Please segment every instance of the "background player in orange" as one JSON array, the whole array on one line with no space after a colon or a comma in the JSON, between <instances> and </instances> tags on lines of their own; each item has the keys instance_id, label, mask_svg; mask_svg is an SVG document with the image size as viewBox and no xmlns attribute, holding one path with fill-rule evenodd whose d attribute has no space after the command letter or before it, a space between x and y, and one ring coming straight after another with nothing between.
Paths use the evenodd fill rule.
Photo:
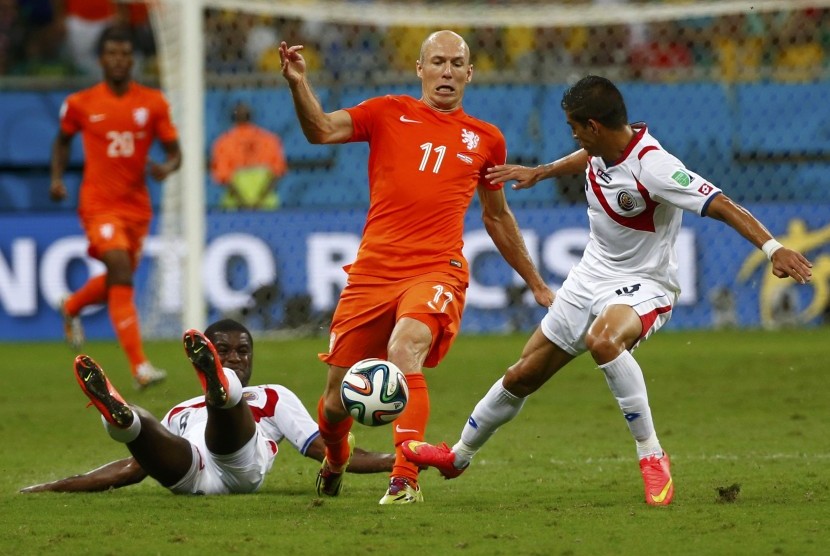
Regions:
<instances>
[{"instance_id":1,"label":"background player in orange","mask_svg":"<svg viewBox=\"0 0 830 556\"><path fill-rule=\"evenodd\" d=\"M396 459L389 486L379 504L405 504L424 500L417 482L419 469L403 457L400 446L405 441L423 438L429 414L429 400L422 367L435 367L446 354L459 329L469 277L468 264L462 254L464 216L475 192L480 195L484 225L505 260L524 278L539 305L550 306L554 297L530 258L501 186L483 178L487 168L506 159L505 138L495 126L465 114L460 104L473 72L469 49L463 38L452 31L438 31L425 39L415 69L423 85L421 99L392 95L369 99L355 107L325 114L308 81L301 46L280 45L283 77L288 81L300 123L310 143L369 142L369 169L370 205L356 261L344 269L350 274L332 320L329 353L319 355L329 368L325 390L318 406L318 422L326 447L326 456L317 480L317 494L338 495L349 458L348 435L352 422L340 400L339 387L347 368L366 357L388 358L406 373L411 395L406 410L393 424Z\"/></svg>"},{"instance_id":2,"label":"background player in orange","mask_svg":"<svg viewBox=\"0 0 830 556\"><path fill-rule=\"evenodd\" d=\"M84 173L79 196L78 214L89 241L89 254L105 263L106 273L89 279L85 285L63 302L61 307L68 340L78 350L84 339L79 317L81 310L88 305L106 303L118 340L129 360L136 387L140 389L164 379L166 373L153 367L144 354L133 290L133 273L139 261L143 240L147 234L152 215L151 201L145 180L146 172L159 182L180 167L181 156L176 129L171 121L168 103L160 91L132 82L133 47L128 30L112 27L104 31L99 42L99 59L103 74L103 82L68 97L61 108L59 133L52 147L50 197L57 202L67 197L62 177L67 166L71 141L77 132L82 134L85 157ZM148 162L148 152L155 138L161 140L166 156L164 163Z\"/></svg>"}]
</instances>

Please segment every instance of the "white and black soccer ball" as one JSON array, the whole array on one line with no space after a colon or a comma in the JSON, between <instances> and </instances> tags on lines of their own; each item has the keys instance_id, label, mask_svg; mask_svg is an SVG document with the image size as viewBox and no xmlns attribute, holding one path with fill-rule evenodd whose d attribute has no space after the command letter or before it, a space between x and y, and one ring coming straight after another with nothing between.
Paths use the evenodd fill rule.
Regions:
<instances>
[{"instance_id":1,"label":"white and black soccer ball","mask_svg":"<svg viewBox=\"0 0 830 556\"><path fill-rule=\"evenodd\" d=\"M367 426L377 426L389 423L396 419L405 409L409 393L405 376L399 368L389 361L373 358L359 361L348 370L341 384L341 399L346 410L357 422Z\"/></svg>"}]
</instances>

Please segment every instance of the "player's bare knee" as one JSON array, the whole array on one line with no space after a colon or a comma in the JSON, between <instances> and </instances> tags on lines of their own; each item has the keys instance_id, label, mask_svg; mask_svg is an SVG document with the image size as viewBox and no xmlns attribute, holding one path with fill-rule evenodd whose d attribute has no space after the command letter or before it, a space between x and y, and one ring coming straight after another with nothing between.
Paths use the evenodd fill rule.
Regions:
<instances>
[{"instance_id":1,"label":"player's bare knee","mask_svg":"<svg viewBox=\"0 0 830 556\"><path fill-rule=\"evenodd\" d=\"M614 337L609 334L602 333L594 334L589 332L585 339L586 347L591 354L594 360L599 364L603 364L611 361L626 349L624 344Z\"/></svg>"}]
</instances>

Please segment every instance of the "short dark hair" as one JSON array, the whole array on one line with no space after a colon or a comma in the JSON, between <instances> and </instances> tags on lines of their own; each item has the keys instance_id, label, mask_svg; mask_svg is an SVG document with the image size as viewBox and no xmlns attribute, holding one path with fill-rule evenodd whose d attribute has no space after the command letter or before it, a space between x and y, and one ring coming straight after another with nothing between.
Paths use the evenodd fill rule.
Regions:
<instances>
[{"instance_id":1,"label":"short dark hair","mask_svg":"<svg viewBox=\"0 0 830 556\"><path fill-rule=\"evenodd\" d=\"M628 123L627 111L623 97L619 90L611 81L606 78L594 75L588 75L577 82L564 93L561 103L562 109L575 121L583 125L592 119L611 129L619 129Z\"/></svg>"},{"instance_id":2,"label":"short dark hair","mask_svg":"<svg viewBox=\"0 0 830 556\"><path fill-rule=\"evenodd\" d=\"M250 340L252 350L253 348L253 337L249 330L244 325L233 319L222 319L211 324L205 329L204 334L209 340L213 341L213 336L217 333L238 332L247 334Z\"/></svg>"},{"instance_id":3,"label":"short dark hair","mask_svg":"<svg viewBox=\"0 0 830 556\"><path fill-rule=\"evenodd\" d=\"M97 48L97 52L99 56L103 54L106 42L127 42L134 48L134 43L132 33L128 27L121 25L115 25L106 28L102 31L98 39Z\"/></svg>"}]
</instances>

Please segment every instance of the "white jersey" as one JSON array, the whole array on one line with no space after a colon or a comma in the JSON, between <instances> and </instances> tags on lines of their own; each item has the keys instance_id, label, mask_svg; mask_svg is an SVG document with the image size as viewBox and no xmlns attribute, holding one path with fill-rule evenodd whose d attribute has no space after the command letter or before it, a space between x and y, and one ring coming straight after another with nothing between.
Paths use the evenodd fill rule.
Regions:
<instances>
[{"instance_id":1,"label":"white jersey","mask_svg":"<svg viewBox=\"0 0 830 556\"><path fill-rule=\"evenodd\" d=\"M299 399L293 392L282 386L270 384L269 385L251 386L243 388L243 398L249 405L259 432L263 437L276 443L285 439L304 456L311 443L319 434L318 426ZM173 434L187 439L194 443L199 444L203 442L207 419L207 413L204 394L181 403L170 410L161 422Z\"/></svg>"},{"instance_id":2,"label":"white jersey","mask_svg":"<svg viewBox=\"0 0 830 556\"><path fill-rule=\"evenodd\" d=\"M644 124L634 124L635 135L620 159L610 166L600 157L590 157L586 172L586 193L590 226L590 240L578 267L579 271L598 279L611 279L646 276L672 291L679 293L675 245L682 218L682 209L702 215L711 200L720 193L719 189L697 174L689 170L675 157L663 149L657 140L650 135Z\"/></svg>"}]
</instances>

